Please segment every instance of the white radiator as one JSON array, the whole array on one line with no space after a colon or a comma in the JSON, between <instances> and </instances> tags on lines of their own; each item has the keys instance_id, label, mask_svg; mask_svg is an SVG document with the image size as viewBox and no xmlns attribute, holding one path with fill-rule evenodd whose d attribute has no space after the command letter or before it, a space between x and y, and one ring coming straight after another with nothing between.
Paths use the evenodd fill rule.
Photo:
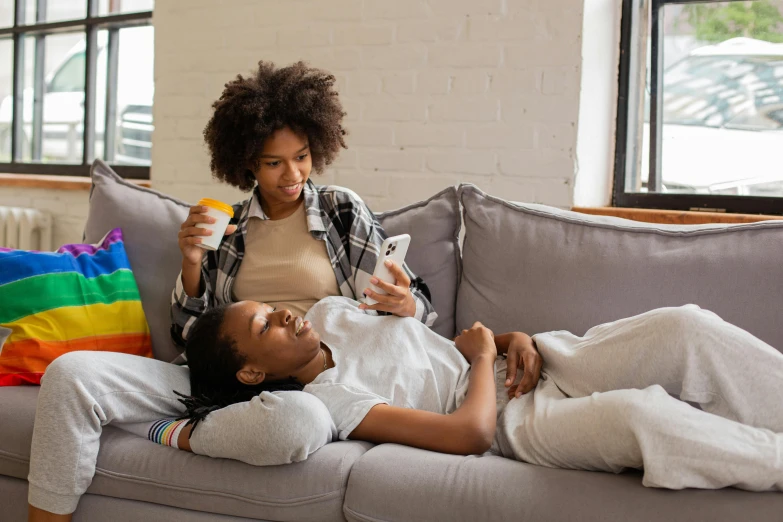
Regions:
<instances>
[{"instance_id":1,"label":"white radiator","mask_svg":"<svg viewBox=\"0 0 783 522\"><path fill-rule=\"evenodd\" d=\"M50 214L35 209L0 206L0 247L29 250L51 251L52 247L52 219Z\"/></svg>"}]
</instances>

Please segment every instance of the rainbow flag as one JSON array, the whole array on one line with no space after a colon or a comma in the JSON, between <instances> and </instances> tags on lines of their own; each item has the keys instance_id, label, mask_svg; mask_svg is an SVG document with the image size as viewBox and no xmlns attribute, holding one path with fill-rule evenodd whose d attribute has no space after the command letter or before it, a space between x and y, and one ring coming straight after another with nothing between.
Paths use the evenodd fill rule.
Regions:
<instances>
[{"instance_id":1,"label":"rainbow flag","mask_svg":"<svg viewBox=\"0 0 783 522\"><path fill-rule=\"evenodd\" d=\"M57 357L70 351L85 350L115 351L148 357L152 356L150 333L142 307L137 286L125 251L121 229L117 228L109 232L101 242L95 245L76 244L63 246L56 252L37 252L0 248L0 386L38 384L47 366Z\"/></svg>"}]
</instances>

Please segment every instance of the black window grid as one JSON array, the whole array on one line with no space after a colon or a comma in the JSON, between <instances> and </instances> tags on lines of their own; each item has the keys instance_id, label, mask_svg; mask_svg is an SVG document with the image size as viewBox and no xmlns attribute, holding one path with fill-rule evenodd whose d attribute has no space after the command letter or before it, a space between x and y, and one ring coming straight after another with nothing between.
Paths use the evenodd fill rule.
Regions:
<instances>
[{"instance_id":1,"label":"black window grid","mask_svg":"<svg viewBox=\"0 0 783 522\"><path fill-rule=\"evenodd\" d=\"M612 205L617 207L677 210L697 210L733 213L778 215L783 213L783 197L740 196L726 195L661 193L661 174L663 106L658 96L663 93L663 36L662 9L667 4L684 4L713 3L745 0L622 0L621 38L614 175ZM642 108L641 89L632 82L645 81L646 59L647 19L648 15L650 23L650 112L649 119L650 145L648 183L648 193L626 192L626 178L633 173L633 166L629 163L642 156L634 148L640 145L639 135L642 131ZM637 115L632 122L629 118L631 114Z\"/></svg>"},{"instance_id":2,"label":"black window grid","mask_svg":"<svg viewBox=\"0 0 783 522\"><path fill-rule=\"evenodd\" d=\"M104 160L111 164L114 160L116 136L119 31L123 28L151 25L152 11L103 15L98 15L98 0L87 0L87 13L85 18L52 22L45 22L47 0L36 0L36 19L34 24L25 24L26 14L25 0L14 0L14 26L0 28L0 39L12 38L13 46L13 66L12 79L13 113L11 128L11 162L0 162L0 173L35 174L76 176L88 176L94 156L96 105L96 75L98 51L98 31L104 29L108 31L107 48L107 72L104 144ZM82 156L82 164L41 163L43 131L44 60L44 38L48 35L77 32L84 31L86 40L85 87ZM22 162L24 80L24 37L35 37L33 81L33 115L31 139L32 162ZM151 169L147 166L123 165L111 165L120 176L130 179L149 179Z\"/></svg>"}]
</instances>

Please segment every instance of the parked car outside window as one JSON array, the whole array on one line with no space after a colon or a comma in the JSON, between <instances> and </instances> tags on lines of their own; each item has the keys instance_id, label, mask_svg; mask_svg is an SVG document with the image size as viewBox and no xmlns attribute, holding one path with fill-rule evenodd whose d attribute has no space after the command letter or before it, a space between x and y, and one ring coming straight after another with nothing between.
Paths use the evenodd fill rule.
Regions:
<instances>
[{"instance_id":1,"label":"parked car outside window","mask_svg":"<svg viewBox=\"0 0 783 522\"><path fill-rule=\"evenodd\" d=\"M783 45L747 38L734 38L718 44L697 48L684 58L666 69L663 76L662 181L664 192L727 195L768 196L783 196L783 164L780 160L783 153ZM645 119L643 151L641 166L642 191L646 190L649 162L649 114ZM649 113L649 95L645 107Z\"/></svg>"},{"instance_id":2,"label":"parked car outside window","mask_svg":"<svg viewBox=\"0 0 783 522\"><path fill-rule=\"evenodd\" d=\"M119 33L119 49L117 91L117 128L113 163L121 165L150 165L152 123L152 107L154 92L153 70L154 30L152 26L122 28ZM61 62L46 76L43 105L42 161L57 163L80 163L82 159L85 86L86 41L82 39L67 52ZM95 151L96 157L104 158L104 133L107 87L107 31L98 31L99 46L96 73ZM8 95L0 103L0 161L8 161L10 157L10 134L13 103L12 95ZM31 140L33 113L33 88L29 86L24 90L23 113L23 140L27 143ZM30 147L23 145L23 161L30 161Z\"/></svg>"}]
</instances>

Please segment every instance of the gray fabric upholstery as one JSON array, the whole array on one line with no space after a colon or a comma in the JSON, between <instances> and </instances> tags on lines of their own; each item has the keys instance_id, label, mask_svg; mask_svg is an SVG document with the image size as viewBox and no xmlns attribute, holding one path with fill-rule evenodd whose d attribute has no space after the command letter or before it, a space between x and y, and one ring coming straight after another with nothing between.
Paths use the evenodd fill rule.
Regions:
<instances>
[{"instance_id":1,"label":"gray fabric upholstery","mask_svg":"<svg viewBox=\"0 0 783 522\"><path fill-rule=\"evenodd\" d=\"M590 216L539 205L515 204L487 195L471 184L459 188L466 228L463 249L463 275L457 298L457 330L464 329L478 319L495 331L521 330L531 334L554 330L567 330L580 335L594 325L641 313L659 307L694 303L745 329L779 350L783 349L783 330L780 326L781 290L783 283L783 220L736 225L655 225L609 217Z\"/></svg>"},{"instance_id":2,"label":"gray fabric upholstery","mask_svg":"<svg viewBox=\"0 0 783 522\"><path fill-rule=\"evenodd\" d=\"M94 495L102 495L234 516L275 520L303 521L308 520L342 520L343 494L352 465L372 445L359 442L340 442L327 445L303 462L281 466L257 467L231 460L205 457L159 445L108 425L102 436L95 477L87 493ZM0 387L0 471L0 475L22 479L27 477L36 400L39 387Z\"/></svg>"},{"instance_id":3,"label":"gray fabric upholstery","mask_svg":"<svg viewBox=\"0 0 783 522\"><path fill-rule=\"evenodd\" d=\"M36 404L39 388L38 386L15 386L11 387L0 387L0 475L8 476L23 479L27 478L29 459Z\"/></svg>"},{"instance_id":4,"label":"gray fabric upholstery","mask_svg":"<svg viewBox=\"0 0 783 522\"><path fill-rule=\"evenodd\" d=\"M154 354L157 359L171 362L179 355L170 337L170 297L176 277L180 270L182 258L177 243L178 230L188 213L189 204L153 190L137 186L122 179L100 160L96 160L91 171L93 185L90 194L89 214L85 226L85 240L89 243L97 242L110 230L118 227L122 228L127 253L139 290L143 308L150 328Z\"/></svg>"},{"instance_id":5,"label":"gray fabric upholstery","mask_svg":"<svg viewBox=\"0 0 783 522\"><path fill-rule=\"evenodd\" d=\"M0 502L2 506L3 521L14 522L23 522L27 520L27 513L28 509L27 498L27 494L28 484L26 480L8 477L0 473Z\"/></svg>"},{"instance_id":6,"label":"gray fabric upholstery","mask_svg":"<svg viewBox=\"0 0 783 522\"><path fill-rule=\"evenodd\" d=\"M88 494L83 496L73 517L73 522L98 522L102 521L123 522L156 521L177 522L247 522L259 520L183 509L144 502ZM3 500L1 521L6 522L23 522L27 520L27 481L0 476L0 496Z\"/></svg>"},{"instance_id":7,"label":"gray fabric upholstery","mask_svg":"<svg viewBox=\"0 0 783 522\"><path fill-rule=\"evenodd\" d=\"M561 470L534 466L494 456L464 457L435 453L397 445L385 444L373 448L362 457L352 470L345 502L345 515L348 520L364 522L392 521L397 522L433 521L470 522L490 520L610 522L646 521L689 522L702 519L714 522L756 522L780 520L783 512L783 493L752 493L731 489L714 491L698 490L671 491L642 487L640 473L614 475L609 473Z\"/></svg>"},{"instance_id":8,"label":"gray fabric upholstery","mask_svg":"<svg viewBox=\"0 0 783 522\"><path fill-rule=\"evenodd\" d=\"M445 337L452 338L455 332L455 314L457 289L461 272L461 263L458 239L461 225L456 187L449 187L428 199L399 209L376 215L389 236L406 233L411 235L411 242L406 258L406 262L413 272L423 279L431 291L432 303L439 316L432 329Z\"/></svg>"}]
</instances>

